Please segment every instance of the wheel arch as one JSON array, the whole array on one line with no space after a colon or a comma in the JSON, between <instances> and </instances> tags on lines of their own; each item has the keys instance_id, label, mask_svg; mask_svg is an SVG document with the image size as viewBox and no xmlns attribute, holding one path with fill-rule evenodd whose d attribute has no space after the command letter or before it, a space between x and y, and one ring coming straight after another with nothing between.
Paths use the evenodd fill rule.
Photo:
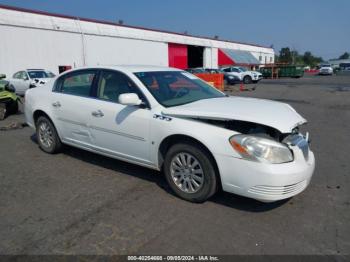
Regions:
<instances>
[{"instance_id":1,"label":"wheel arch","mask_svg":"<svg viewBox=\"0 0 350 262\"><path fill-rule=\"evenodd\" d=\"M173 134L166 137L164 138L160 144L158 150L158 165L160 170L163 170L163 166L165 157L167 152L170 148L172 146L175 144L180 143L186 143L193 144L199 146L205 151L207 152L214 166L216 177L217 175L218 183L218 184L221 190L222 187L221 182L221 178L217 162L214 156L207 146L205 145L199 140L191 136L183 134Z\"/></svg>"},{"instance_id":2,"label":"wheel arch","mask_svg":"<svg viewBox=\"0 0 350 262\"><path fill-rule=\"evenodd\" d=\"M40 109L36 109L33 113L33 118L35 129L36 127L36 123L39 118L39 117L43 116L47 118L51 122L55 129L60 140L61 140L61 137L59 132L54 122L50 116L50 115L45 112L44 110Z\"/></svg>"},{"instance_id":3,"label":"wheel arch","mask_svg":"<svg viewBox=\"0 0 350 262\"><path fill-rule=\"evenodd\" d=\"M54 124L50 116L44 111L40 109L35 110L33 113L33 117L34 123L35 125L37 121L40 116L44 116L46 117Z\"/></svg>"}]
</instances>

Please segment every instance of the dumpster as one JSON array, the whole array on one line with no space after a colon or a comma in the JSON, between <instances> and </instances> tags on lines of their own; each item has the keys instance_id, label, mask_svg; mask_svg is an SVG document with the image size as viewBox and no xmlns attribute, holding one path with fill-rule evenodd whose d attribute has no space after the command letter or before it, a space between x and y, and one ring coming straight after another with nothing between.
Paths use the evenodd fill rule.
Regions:
<instances>
[{"instance_id":1,"label":"dumpster","mask_svg":"<svg viewBox=\"0 0 350 262\"><path fill-rule=\"evenodd\" d=\"M282 77L299 78L303 76L304 75L304 71L302 66L290 65L271 65L260 68L260 71L262 74L264 78L278 78Z\"/></svg>"},{"instance_id":2,"label":"dumpster","mask_svg":"<svg viewBox=\"0 0 350 262\"><path fill-rule=\"evenodd\" d=\"M291 65L286 65L288 66L283 66L279 67L279 77L284 77L299 78L303 76L304 74L304 72L303 67L299 66Z\"/></svg>"}]
</instances>

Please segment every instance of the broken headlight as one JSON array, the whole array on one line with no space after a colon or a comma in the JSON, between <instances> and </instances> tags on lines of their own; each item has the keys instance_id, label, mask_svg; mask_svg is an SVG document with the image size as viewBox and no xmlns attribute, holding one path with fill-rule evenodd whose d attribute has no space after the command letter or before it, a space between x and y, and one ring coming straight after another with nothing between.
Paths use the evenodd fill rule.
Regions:
<instances>
[{"instance_id":1,"label":"broken headlight","mask_svg":"<svg viewBox=\"0 0 350 262\"><path fill-rule=\"evenodd\" d=\"M250 135L233 135L229 140L232 147L237 152L245 159L253 161L273 164L277 164L289 162L293 161L293 155L290 149L285 145L281 143L268 139Z\"/></svg>"}]
</instances>

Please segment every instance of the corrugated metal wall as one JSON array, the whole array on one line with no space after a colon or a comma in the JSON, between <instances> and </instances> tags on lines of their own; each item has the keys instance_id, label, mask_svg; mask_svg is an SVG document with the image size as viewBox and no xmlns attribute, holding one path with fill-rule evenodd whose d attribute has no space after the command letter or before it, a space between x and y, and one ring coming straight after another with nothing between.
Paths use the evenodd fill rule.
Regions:
<instances>
[{"instance_id":1,"label":"corrugated metal wall","mask_svg":"<svg viewBox=\"0 0 350 262\"><path fill-rule=\"evenodd\" d=\"M129 39L116 38L91 35L83 35L76 33L63 32L7 26L0 25L1 34L0 49L0 72L10 76L14 73L20 70L30 68L45 68L57 74L59 65L70 65L74 68L86 65L105 65L128 64L134 64L155 65L168 66L168 47L166 43Z\"/></svg>"},{"instance_id":2,"label":"corrugated metal wall","mask_svg":"<svg viewBox=\"0 0 350 262\"><path fill-rule=\"evenodd\" d=\"M0 6L0 30L1 34L0 49L0 72L11 75L16 71L27 68L38 67L48 69L57 73L59 65L69 65L76 67L84 65L111 64L132 64L169 65L168 43L175 43L185 45L204 46L203 62L206 67L216 68L218 64L218 48L227 48L250 51L255 57L266 56L268 61L274 54L273 50L269 48L223 41L157 31L126 27L112 24L75 19L75 18L7 9Z\"/></svg>"},{"instance_id":3,"label":"corrugated metal wall","mask_svg":"<svg viewBox=\"0 0 350 262\"><path fill-rule=\"evenodd\" d=\"M89 65L96 65L101 64L105 65L126 64L157 65L162 66L168 66L168 47L166 43L138 40L97 36L88 35L85 36L86 50L86 63Z\"/></svg>"},{"instance_id":4,"label":"corrugated metal wall","mask_svg":"<svg viewBox=\"0 0 350 262\"><path fill-rule=\"evenodd\" d=\"M25 28L4 26L0 26L1 35L0 48L0 72L10 75L17 71L28 68L43 68L48 69L58 74L58 65L71 65L82 66L81 37L79 34L68 33L64 32L57 32L46 30L42 30Z\"/></svg>"}]
</instances>

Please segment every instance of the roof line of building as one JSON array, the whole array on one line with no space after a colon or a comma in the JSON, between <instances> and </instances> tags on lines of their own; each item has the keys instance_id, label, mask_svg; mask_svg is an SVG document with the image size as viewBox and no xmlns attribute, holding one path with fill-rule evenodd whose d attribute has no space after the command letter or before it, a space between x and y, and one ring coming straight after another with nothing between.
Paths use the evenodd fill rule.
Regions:
<instances>
[{"instance_id":1,"label":"roof line of building","mask_svg":"<svg viewBox=\"0 0 350 262\"><path fill-rule=\"evenodd\" d=\"M54 13L38 10L29 9L25 8L6 5L0 4L0 8L15 11L17 11L29 13L49 16L69 19L102 24L118 26L128 28L137 29L155 32L164 33L189 37L199 38L230 43L247 45L271 49L271 47L264 46L260 45L241 42L213 38L209 37L205 37L193 35L179 33L170 31L155 29L148 28L136 26L126 25L122 25L118 23L115 23L110 21L87 18L75 16L66 15L62 14Z\"/></svg>"}]
</instances>

